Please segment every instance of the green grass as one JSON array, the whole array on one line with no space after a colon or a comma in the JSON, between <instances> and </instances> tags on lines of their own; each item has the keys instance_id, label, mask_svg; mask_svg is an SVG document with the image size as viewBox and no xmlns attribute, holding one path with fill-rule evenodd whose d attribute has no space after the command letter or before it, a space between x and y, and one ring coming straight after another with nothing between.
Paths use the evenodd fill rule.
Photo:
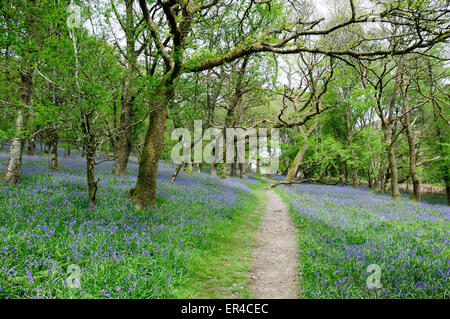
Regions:
<instances>
[{"instance_id":1,"label":"green grass","mask_svg":"<svg viewBox=\"0 0 450 319\"><path fill-rule=\"evenodd\" d=\"M188 275L183 278L183 283L168 297L175 298L252 298L248 282L248 274L251 270L252 264L252 247L255 241L254 234L258 228L263 210L269 200L264 192L268 184L264 181L260 180L258 184L248 186L254 191L255 196L249 197L245 205L226 228L219 232L215 239L216 245L207 250L197 250L193 252L187 266L186 271Z\"/></svg>"}]
</instances>

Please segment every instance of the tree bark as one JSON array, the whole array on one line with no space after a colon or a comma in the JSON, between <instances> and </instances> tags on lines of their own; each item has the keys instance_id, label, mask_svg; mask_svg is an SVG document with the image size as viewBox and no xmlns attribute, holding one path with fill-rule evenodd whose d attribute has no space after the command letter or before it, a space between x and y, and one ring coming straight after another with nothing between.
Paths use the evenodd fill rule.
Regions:
<instances>
[{"instance_id":1,"label":"tree bark","mask_svg":"<svg viewBox=\"0 0 450 319\"><path fill-rule=\"evenodd\" d=\"M231 165L231 175L229 176L235 177L237 174L236 175L237 171L237 163L235 162L234 161Z\"/></svg>"},{"instance_id":2,"label":"tree bark","mask_svg":"<svg viewBox=\"0 0 450 319\"><path fill-rule=\"evenodd\" d=\"M338 177L339 183L340 184L344 185L344 180L342 175L341 173L341 169L340 158L338 155L338 160L336 165L335 166L336 172Z\"/></svg>"},{"instance_id":3,"label":"tree bark","mask_svg":"<svg viewBox=\"0 0 450 319\"><path fill-rule=\"evenodd\" d=\"M183 162L179 162L181 163L177 164L176 168L172 175L171 179L171 183L172 185L175 181L184 163Z\"/></svg>"},{"instance_id":4,"label":"tree bark","mask_svg":"<svg viewBox=\"0 0 450 319\"><path fill-rule=\"evenodd\" d=\"M373 184L372 175L370 170L368 167L367 171L368 185L369 188L373 188Z\"/></svg>"},{"instance_id":5,"label":"tree bark","mask_svg":"<svg viewBox=\"0 0 450 319\"><path fill-rule=\"evenodd\" d=\"M225 180L229 178L230 174L230 165L225 162L222 162L220 166L221 170L220 171L220 177Z\"/></svg>"},{"instance_id":6,"label":"tree bark","mask_svg":"<svg viewBox=\"0 0 450 319\"><path fill-rule=\"evenodd\" d=\"M185 163L184 172L187 174L192 175L194 173L193 168L193 166L191 162L187 162L189 163Z\"/></svg>"},{"instance_id":7,"label":"tree bark","mask_svg":"<svg viewBox=\"0 0 450 319\"><path fill-rule=\"evenodd\" d=\"M302 162L308 146L309 145L305 143L301 149L298 152L296 156L290 166L285 180L287 182L292 182L297 174L298 170L299 167Z\"/></svg>"},{"instance_id":8,"label":"tree bark","mask_svg":"<svg viewBox=\"0 0 450 319\"><path fill-rule=\"evenodd\" d=\"M35 137L35 133L32 133L29 138L28 137L27 144L28 156L34 156L36 153L36 146Z\"/></svg>"},{"instance_id":9,"label":"tree bark","mask_svg":"<svg viewBox=\"0 0 450 319\"><path fill-rule=\"evenodd\" d=\"M447 205L449 205L450 207L450 178L446 180L446 184L447 200Z\"/></svg>"},{"instance_id":10,"label":"tree bark","mask_svg":"<svg viewBox=\"0 0 450 319\"><path fill-rule=\"evenodd\" d=\"M168 115L168 103L174 93L173 83L162 83L155 94L151 108L151 114L149 118L149 124L140 158L137 183L132 193L132 203L139 209L152 209L156 208L157 190L157 178L158 162L162 152L164 144L164 135L166 127L166 122Z\"/></svg>"},{"instance_id":11,"label":"tree bark","mask_svg":"<svg viewBox=\"0 0 450 319\"><path fill-rule=\"evenodd\" d=\"M21 107L17 111L15 127L15 136L12 138L9 151L9 157L6 169L4 173L3 180L5 183L16 184L18 181L21 168L23 148L24 142L22 134L26 127L27 111ZM25 105L29 106L31 104L32 88L33 83L32 74L21 72L20 95L20 102Z\"/></svg>"},{"instance_id":12,"label":"tree bark","mask_svg":"<svg viewBox=\"0 0 450 319\"><path fill-rule=\"evenodd\" d=\"M88 194L89 206L91 210L94 210L96 206L96 198L98 186L98 179L96 182L95 177L95 169L94 156L94 152L90 151L89 150L86 154L87 164L87 176L88 190Z\"/></svg>"},{"instance_id":13,"label":"tree bark","mask_svg":"<svg viewBox=\"0 0 450 319\"><path fill-rule=\"evenodd\" d=\"M119 126L119 132L117 136L117 142L115 146L114 155L113 173L118 176L125 176L127 171L127 166L132 147L132 143L131 139L132 133L132 117L133 119L132 101L124 100L122 103L122 108Z\"/></svg>"},{"instance_id":14,"label":"tree bark","mask_svg":"<svg viewBox=\"0 0 450 319\"><path fill-rule=\"evenodd\" d=\"M420 201L420 183L417 171L416 160L416 154L415 137L411 127L410 120L410 111L411 111L407 95L407 85L406 80L403 76L402 83L402 97L404 108L405 115L404 119L404 123L406 131L407 138L409 146L410 159L409 163L410 169L410 175L412 179L413 185L413 199L416 201Z\"/></svg>"},{"instance_id":15,"label":"tree bark","mask_svg":"<svg viewBox=\"0 0 450 319\"><path fill-rule=\"evenodd\" d=\"M330 184L331 180L331 167L329 164L326 169L327 176L326 183L329 184Z\"/></svg>"},{"instance_id":16,"label":"tree bark","mask_svg":"<svg viewBox=\"0 0 450 319\"><path fill-rule=\"evenodd\" d=\"M381 121L381 125L385 146L385 150L387 154L389 165L389 177L386 176L387 172L384 167L383 154L381 155L380 172L380 191L385 192L386 182L390 177L391 194L392 200L400 200L400 195L398 181L398 172L397 161L395 153L395 142L393 139L393 124L395 123L394 114L397 96L400 83L401 66L398 66L394 81L394 85L388 109L388 115L386 117L383 111L382 102L382 91L384 87L382 84L382 78L380 78L376 87L374 88L378 89L377 96L377 102L376 111Z\"/></svg>"},{"instance_id":17,"label":"tree bark","mask_svg":"<svg viewBox=\"0 0 450 319\"><path fill-rule=\"evenodd\" d=\"M396 157L395 152L394 142L392 138L392 118L394 111L395 103L397 96L399 84L399 74L397 73L394 84L393 92L391 98L389 110L389 116L387 120L383 121L382 127L384 134L385 143L389 161L390 169L391 191L391 195L393 200L400 200L400 195L398 181L398 172L397 161Z\"/></svg>"},{"instance_id":18,"label":"tree bark","mask_svg":"<svg viewBox=\"0 0 450 319\"><path fill-rule=\"evenodd\" d=\"M55 130L51 132L51 137L50 141L51 145L50 150L50 156L51 160L50 165L50 169L56 170L57 168L58 170L58 135Z\"/></svg>"},{"instance_id":19,"label":"tree bark","mask_svg":"<svg viewBox=\"0 0 450 319\"><path fill-rule=\"evenodd\" d=\"M113 173L119 176L125 176L127 171L127 166L132 147L132 122L134 117L133 106L135 98L135 93L133 87L132 79L135 72L133 68L136 63L139 54L136 50L135 46L136 36L136 28L134 18L133 6L134 2L133 0L125 0L126 17L124 30L126 39L126 72L121 100L121 113L119 125L119 131L117 135L117 142L115 146L114 155Z\"/></svg>"},{"instance_id":20,"label":"tree bark","mask_svg":"<svg viewBox=\"0 0 450 319\"><path fill-rule=\"evenodd\" d=\"M240 174L240 178L244 180L247 180L248 179L247 170L247 165L244 163L239 163Z\"/></svg>"},{"instance_id":21,"label":"tree bark","mask_svg":"<svg viewBox=\"0 0 450 319\"><path fill-rule=\"evenodd\" d=\"M398 183L398 173L397 162L396 158L393 144L392 139L392 133L390 128L385 128L385 141L387 145L386 148L388 155L389 162L390 168L391 193L393 201L394 200L398 200L400 199L400 195Z\"/></svg>"},{"instance_id":22,"label":"tree bark","mask_svg":"<svg viewBox=\"0 0 450 319\"><path fill-rule=\"evenodd\" d=\"M346 162L345 161L344 168L344 176L345 184L348 184L348 176L349 178L348 170L348 166Z\"/></svg>"},{"instance_id":23,"label":"tree bark","mask_svg":"<svg viewBox=\"0 0 450 319\"><path fill-rule=\"evenodd\" d=\"M318 119L316 119L312 126L309 129L305 135L302 127L298 127L298 131L304 136L305 141L303 145L298 152L296 156L290 166L285 180L287 182L292 182L296 176L298 171L298 169L302 162L307 150L309 146L308 139L316 129L318 125ZM288 184L289 186L292 184Z\"/></svg>"},{"instance_id":24,"label":"tree bark","mask_svg":"<svg viewBox=\"0 0 450 319\"><path fill-rule=\"evenodd\" d=\"M380 159L378 175L377 180L378 180L377 191L378 192L384 193L386 190L386 162L387 158L385 156L385 151L384 149L380 155Z\"/></svg>"},{"instance_id":25,"label":"tree bark","mask_svg":"<svg viewBox=\"0 0 450 319\"><path fill-rule=\"evenodd\" d=\"M213 177L217 177L217 168L215 163L210 163L210 173L209 175Z\"/></svg>"},{"instance_id":26,"label":"tree bark","mask_svg":"<svg viewBox=\"0 0 450 319\"><path fill-rule=\"evenodd\" d=\"M50 153L51 143L50 139L46 139L45 143L44 152L45 154L49 154Z\"/></svg>"}]
</instances>

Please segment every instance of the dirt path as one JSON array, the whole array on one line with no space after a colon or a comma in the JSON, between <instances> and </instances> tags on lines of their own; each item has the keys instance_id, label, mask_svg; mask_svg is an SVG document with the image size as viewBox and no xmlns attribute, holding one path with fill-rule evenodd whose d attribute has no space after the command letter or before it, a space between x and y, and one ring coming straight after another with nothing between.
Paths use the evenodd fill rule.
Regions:
<instances>
[{"instance_id":1,"label":"dirt path","mask_svg":"<svg viewBox=\"0 0 450 319\"><path fill-rule=\"evenodd\" d=\"M250 286L253 298L262 299L294 299L298 298L297 266L298 256L298 247L296 237L296 229L291 220L286 206L278 195L272 189L266 190L269 200L256 236L257 246L253 254L253 269L250 275L251 279ZM265 179L267 182L272 183L271 180Z\"/></svg>"}]
</instances>

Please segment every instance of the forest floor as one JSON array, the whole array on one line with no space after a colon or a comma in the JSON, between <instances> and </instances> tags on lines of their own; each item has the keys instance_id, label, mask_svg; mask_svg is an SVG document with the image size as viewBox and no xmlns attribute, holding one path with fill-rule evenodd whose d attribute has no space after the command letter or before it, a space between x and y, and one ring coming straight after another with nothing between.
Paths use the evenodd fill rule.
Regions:
<instances>
[{"instance_id":1,"label":"forest floor","mask_svg":"<svg viewBox=\"0 0 450 319\"><path fill-rule=\"evenodd\" d=\"M265 191L269 199L256 236L256 246L253 253L253 270L250 276L250 287L253 298L262 299L294 299L298 297L297 265L298 257L298 245L296 241L296 228L291 220L286 204L282 200L271 188ZM269 184L274 182L264 178Z\"/></svg>"},{"instance_id":2,"label":"forest floor","mask_svg":"<svg viewBox=\"0 0 450 319\"><path fill-rule=\"evenodd\" d=\"M349 186L329 186L306 184L270 189L270 184L284 177L274 175L269 178L252 175L244 181L235 176L225 180L202 174L189 175L181 172L175 184L169 184L173 170L168 163L161 162L158 171L158 209L150 212L135 211L128 198L128 190L135 185L138 165L135 159L130 160L127 176L119 178L111 174L112 163L102 163L96 167L96 175L99 179L98 203L94 214L89 208L86 199L85 161L77 151L66 158L61 150L58 170L48 170L48 155L24 156L20 183L14 186L0 185L0 298L293 298L448 298L448 258L450 210L448 206L412 202L404 195L400 201L393 202L388 195L374 193L362 186L356 189ZM376 292L367 287L368 265L379 265L381 285ZM79 267L81 287L76 290L65 284L72 274L69 270L70 265ZM6 165L8 155L6 151L0 151L0 172Z\"/></svg>"},{"instance_id":3,"label":"forest floor","mask_svg":"<svg viewBox=\"0 0 450 319\"><path fill-rule=\"evenodd\" d=\"M234 176L226 181L203 174L189 175L181 172L175 184L170 184L172 169L170 164L160 162L158 170L158 210L145 212L134 209L128 198L128 190L135 185L138 166L134 159L130 160L127 176L119 178L111 174L112 163L102 163L96 167L96 177L100 180L95 213L87 206L85 161L75 149L69 158L60 149L59 170L48 170L48 155L24 156L20 182L15 186L0 185L0 298L130 298L134 299L165 298L250 298L249 275L252 270L252 250L256 232L267 201L265 190L267 184L250 176L245 182ZM80 287L73 289L66 284L67 279L76 275L80 278ZM0 172L6 165L8 154L5 150L0 152ZM80 269L76 274L69 269Z\"/></svg>"}]
</instances>

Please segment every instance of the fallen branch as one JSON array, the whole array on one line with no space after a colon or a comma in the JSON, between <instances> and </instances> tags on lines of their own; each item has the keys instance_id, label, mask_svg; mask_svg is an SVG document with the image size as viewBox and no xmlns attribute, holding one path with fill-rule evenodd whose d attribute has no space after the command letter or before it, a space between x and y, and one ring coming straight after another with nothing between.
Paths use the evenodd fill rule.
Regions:
<instances>
[{"instance_id":1,"label":"fallen branch","mask_svg":"<svg viewBox=\"0 0 450 319\"><path fill-rule=\"evenodd\" d=\"M280 185L287 185L300 184L308 182L315 182L317 183L326 185L335 186L339 184L341 184L345 185L346 184L340 181L339 181L335 183L330 183L324 182L319 179L312 178L308 178L300 181L291 181L289 182L283 181L272 185L271 188L274 188Z\"/></svg>"}]
</instances>

